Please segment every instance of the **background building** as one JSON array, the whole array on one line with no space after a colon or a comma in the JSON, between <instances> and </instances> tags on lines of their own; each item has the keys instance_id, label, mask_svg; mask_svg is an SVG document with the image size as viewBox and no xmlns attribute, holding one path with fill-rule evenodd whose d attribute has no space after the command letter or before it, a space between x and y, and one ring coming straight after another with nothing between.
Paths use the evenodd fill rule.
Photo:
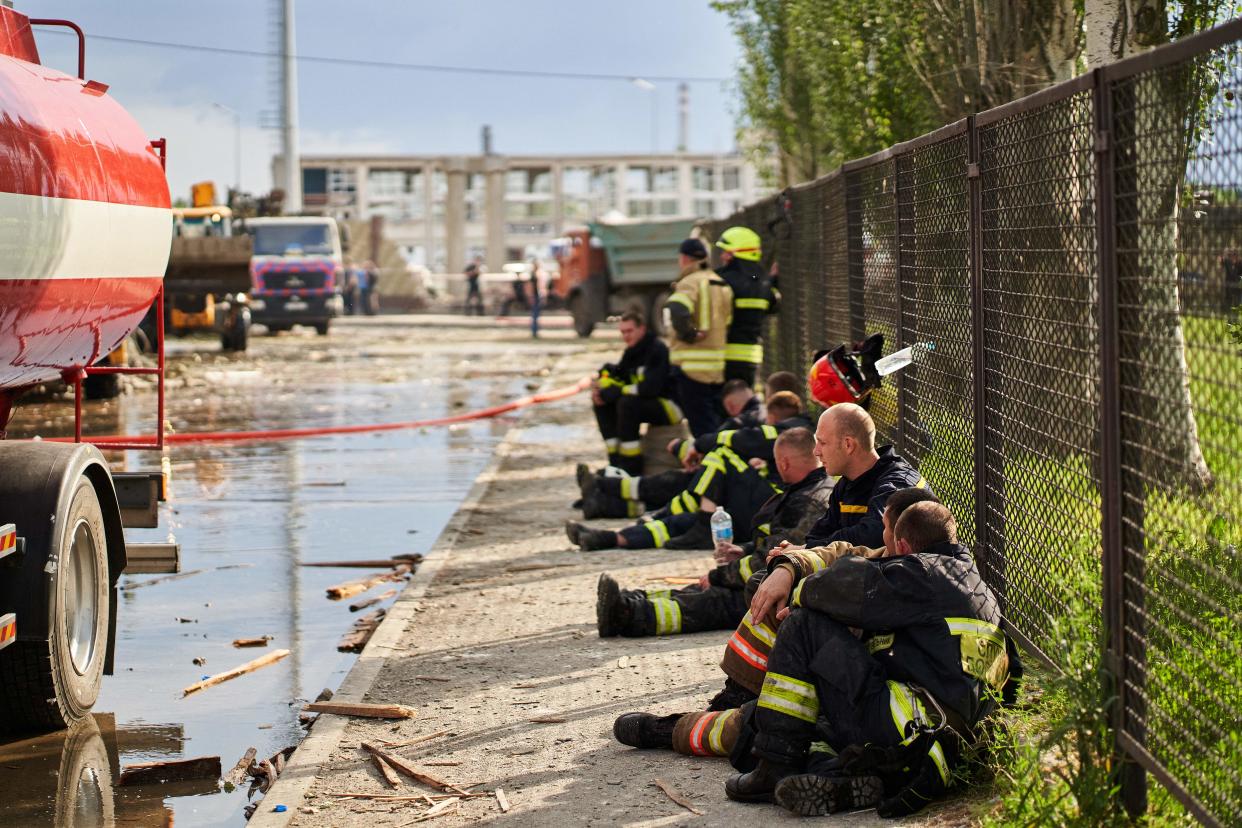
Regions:
<instances>
[{"instance_id":1,"label":"background building","mask_svg":"<svg viewBox=\"0 0 1242 828\"><path fill-rule=\"evenodd\" d=\"M436 272L459 272L472 256L483 256L488 269L497 269L506 261L520 260L529 246L542 247L565 230L601 216L650 217L723 217L762 195L754 169L738 155L674 153L663 155L506 156L500 155L444 156L301 156L304 212L354 220L383 216L385 238L397 245L407 260ZM274 159L276 180L281 180L282 158Z\"/></svg>"}]
</instances>

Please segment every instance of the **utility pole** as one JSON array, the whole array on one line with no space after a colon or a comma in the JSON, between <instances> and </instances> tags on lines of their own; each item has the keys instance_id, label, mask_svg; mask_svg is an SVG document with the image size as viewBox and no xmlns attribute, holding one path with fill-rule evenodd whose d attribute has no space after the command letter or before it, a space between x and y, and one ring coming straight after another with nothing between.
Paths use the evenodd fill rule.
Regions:
<instances>
[{"instance_id":1,"label":"utility pole","mask_svg":"<svg viewBox=\"0 0 1242 828\"><path fill-rule=\"evenodd\" d=\"M281 122L283 151L285 165L284 200L284 213L295 215L301 213L303 208L301 172L298 144L297 77L294 14L294 0L283 0L281 25L282 29L282 118Z\"/></svg>"},{"instance_id":2,"label":"utility pole","mask_svg":"<svg viewBox=\"0 0 1242 828\"><path fill-rule=\"evenodd\" d=\"M687 82L680 82L678 89L678 103L679 125L677 152L682 153L687 152L688 142L689 116L689 87Z\"/></svg>"}]
</instances>

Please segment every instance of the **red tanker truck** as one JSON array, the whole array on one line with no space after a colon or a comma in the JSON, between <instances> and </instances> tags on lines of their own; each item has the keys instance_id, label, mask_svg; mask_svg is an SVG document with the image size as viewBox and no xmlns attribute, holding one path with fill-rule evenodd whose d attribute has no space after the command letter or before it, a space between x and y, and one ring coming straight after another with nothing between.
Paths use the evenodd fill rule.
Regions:
<instances>
[{"instance_id":1,"label":"red tanker truck","mask_svg":"<svg viewBox=\"0 0 1242 828\"><path fill-rule=\"evenodd\" d=\"M84 77L85 40L80 29L68 21L32 19L0 5L0 262L0 439L4 436L17 397L31 386L60 378L74 386L79 406L84 376L152 370L94 367L136 328L153 300L162 300L162 280L169 254L172 223L160 141L153 143L100 83ZM97 696L102 676L113 669L117 580L129 561L123 526L153 526L159 475L114 475L99 449L82 441L79 415L78 442L0 441L0 716L0 730L57 729L87 715ZM67 26L79 35L77 78L41 65L31 25ZM113 448L161 447L162 437L151 443L112 443ZM163 420L162 372L159 417Z\"/></svg>"}]
</instances>

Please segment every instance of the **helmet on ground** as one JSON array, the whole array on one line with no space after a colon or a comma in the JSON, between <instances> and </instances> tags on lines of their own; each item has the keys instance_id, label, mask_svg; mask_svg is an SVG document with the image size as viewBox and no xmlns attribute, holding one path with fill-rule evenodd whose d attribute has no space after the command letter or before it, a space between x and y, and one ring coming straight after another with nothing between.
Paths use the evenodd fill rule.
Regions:
<instances>
[{"instance_id":1,"label":"helmet on ground","mask_svg":"<svg viewBox=\"0 0 1242 828\"><path fill-rule=\"evenodd\" d=\"M747 227L735 226L727 229L722 233L715 246L741 259L753 261L759 261L761 257L761 241L759 235Z\"/></svg>"},{"instance_id":2,"label":"helmet on ground","mask_svg":"<svg viewBox=\"0 0 1242 828\"><path fill-rule=\"evenodd\" d=\"M875 371L874 366L883 348L883 334L874 334L863 342L856 345L855 350L848 350L845 344L815 354L808 376L808 389L810 397L821 406L828 407L838 403L863 403L881 382L881 378Z\"/></svg>"}]
</instances>

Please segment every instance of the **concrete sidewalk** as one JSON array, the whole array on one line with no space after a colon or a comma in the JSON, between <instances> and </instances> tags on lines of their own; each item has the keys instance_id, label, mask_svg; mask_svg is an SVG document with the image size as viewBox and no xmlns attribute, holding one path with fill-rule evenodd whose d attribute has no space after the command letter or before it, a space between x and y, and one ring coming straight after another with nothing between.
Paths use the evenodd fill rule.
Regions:
<instances>
[{"instance_id":1,"label":"concrete sidewalk","mask_svg":"<svg viewBox=\"0 0 1242 828\"><path fill-rule=\"evenodd\" d=\"M582 396L527 410L343 684L337 699L406 704L418 708L417 718L397 723L323 716L250 822L255 826L407 825L429 811L428 802L350 799L339 794L416 795L432 791L404 780L399 790L388 789L359 746L364 741L428 740L394 751L445 780L487 793L502 787L512 808L503 815L494 796L466 800L433 821L442 826L500 819L522 825L612 824L661 825L703 820L727 826L790 818L774 806L741 806L724 799L722 783L731 771L726 761L623 748L611 738L614 717L632 709L671 713L700 709L723 682L718 665L727 632L652 639L599 639L594 620L595 583L601 570L613 573L626 586L663 586L662 576L700 574L711 564L707 553L647 551L583 553L569 546L561 528L575 494L574 465L581 460L597 461L602 453L587 399ZM602 359L598 350L564 358L548 380L548 387L562 386L593 370ZM652 784L658 778L674 786L706 816L694 816ZM842 825L895 824L867 812L835 819ZM535 723L534 718L564 719L565 723ZM959 822L942 811L938 823Z\"/></svg>"}]
</instances>

